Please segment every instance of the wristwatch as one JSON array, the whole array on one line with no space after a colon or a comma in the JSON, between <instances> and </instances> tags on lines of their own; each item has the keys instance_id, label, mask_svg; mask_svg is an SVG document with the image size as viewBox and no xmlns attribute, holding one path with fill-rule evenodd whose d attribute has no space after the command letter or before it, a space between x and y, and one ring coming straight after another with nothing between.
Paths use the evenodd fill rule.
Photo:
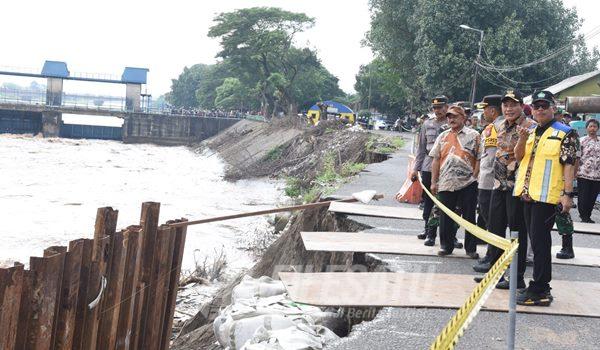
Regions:
<instances>
[{"instance_id":1,"label":"wristwatch","mask_svg":"<svg viewBox=\"0 0 600 350\"><path fill-rule=\"evenodd\" d=\"M565 195L571 198L574 198L575 197L575 193L573 192L571 192L563 191L563 195Z\"/></svg>"}]
</instances>

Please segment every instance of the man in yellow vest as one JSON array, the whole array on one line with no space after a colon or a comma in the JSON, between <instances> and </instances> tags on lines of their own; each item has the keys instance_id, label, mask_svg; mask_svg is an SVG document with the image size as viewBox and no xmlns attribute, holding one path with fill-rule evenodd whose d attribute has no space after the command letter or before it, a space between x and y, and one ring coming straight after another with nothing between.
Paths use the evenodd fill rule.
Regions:
<instances>
[{"instance_id":1,"label":"man in yellow vest","mask_svg":"<svg viewBox=\"0 0 600 350\"><path fill-rule=\"evenodd\" d=\"M528 286L517 294L517 303L521 305L530 305L549 306L553 299L550 288L552 266L551 257L551 232L557 212L568 213L573 205L573 189L574 167L576 161L579 141L573 129L555 120L554 115L556 109L554 95L548 91L540 91L532 95L533 116L539 126L532 130L519 128L519 139L515 148L515 156L520 163L513 194L522 199L526 226L533 250L534 256L533 277ZM526 262L519 256L519 265Z\"/></svg>"}]
</instances>

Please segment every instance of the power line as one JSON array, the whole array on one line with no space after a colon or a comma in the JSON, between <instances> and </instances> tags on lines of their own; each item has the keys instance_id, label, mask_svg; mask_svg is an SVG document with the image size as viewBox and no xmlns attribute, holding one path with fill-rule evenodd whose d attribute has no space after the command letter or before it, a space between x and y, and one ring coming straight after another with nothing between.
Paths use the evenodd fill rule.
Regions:
<instances>
[{"instance_id":1,"label":"power line","mask_svg":"<svg viewBox=\"0 0 600 350\"><path fill-rule=\"evenodd\" d=\"M580 40L577 38L572 40L567 44L555 50L550 52L543 56L531 62L522 65L516 66L512 66L498 67L494 66L490 63L481 62L481 66L485 66L486 68L494 70L498 72L504 72L520 70L526 68L539 64L543 63L560 55L566 52L572 48L576 40ZM583 36L583 40L587 41L600 33L600 25L598 25L585 35Z\"/></svg>"}]
</instances>

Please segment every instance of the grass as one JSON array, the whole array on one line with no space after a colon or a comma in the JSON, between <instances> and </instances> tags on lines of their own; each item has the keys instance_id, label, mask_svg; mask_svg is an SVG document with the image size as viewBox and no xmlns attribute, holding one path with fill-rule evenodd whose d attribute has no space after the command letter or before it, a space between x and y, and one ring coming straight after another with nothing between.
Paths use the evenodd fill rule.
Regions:
<instances>
[{"instance_id":1,"label":"grass","mask_svg":"<svg viewBox=\"0 0 600 350\"><path fill-rule=\"evenodd\" d=\"M301 195L302 194L302 190L300 182L300 180L296 178L292 177L288 177L287 179L286 177L286 186L284 190L285 194L290 197L295 198Z\"/></svg>"},{"instance_id":2,"label":"grass","mask_svg":"<svg viewBox=\"0 0 600 350\"><path fill-rule=\"evenodd\" d=\"M283 152L283 148L280 144L280 146L277 146L272 149L265 155L264 159L268 161L272 161L276 160L280 158Z\"/></svg>"},{"instance_id":3,"label":"grass","mask_svg":"<svg viewBox=\"0 0 600 350\"><path fill-rule=\"evenodd\" d=\"M316 177L309 187L302 187L299 179L291 177L286 178L286 186L284 191L287 196L294 198L300 197L304 203L313 202L321 196L326 196L331 194L343 183L350 177L360 173L367 165L363 163L345 163L336 171L335 157L333 153L328 153L324 159L322 170Z\"/></svg>"},{"instance_id":4,"label":"grass","mask_svg":"<svg viewBox=\"0 0 600 350\"><path fill-rule=\"evenodd\" d=\"M372 135L366 143L365 146L368 151L378 153L386 154L390 154L402 148L405 144L405 140L401 137L393 136L395 137L387 137L380 140L376 135Z\"/></svg>"},{"instance_id":5,"label":"grass","mask_svg":"<svg viewBox=\"0 0 600 350\"><path fill-rule=\"evenodd\" d=\"M356 175L357 174L364 170L366 166L366 164L362 163L344 163L340 171L340 175L344 178Z\"/></svg>"}]
</instances>

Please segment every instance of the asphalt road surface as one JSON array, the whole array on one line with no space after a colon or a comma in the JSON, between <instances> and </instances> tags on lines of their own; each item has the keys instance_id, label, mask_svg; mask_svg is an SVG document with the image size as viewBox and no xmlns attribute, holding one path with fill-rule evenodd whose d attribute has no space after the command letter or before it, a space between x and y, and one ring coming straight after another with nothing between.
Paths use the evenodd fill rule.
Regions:
<instances>
[{"instance_id":1,"label":"asphalt road surface","mask_svg":"<svg viewBox=\"0 0 600 350\"><path fill-rule=\"evenodd\" d=\"M427 349L455 312L453 309L399 308L383 308L374 320L362 323L354 327L349 336L327 346L327 350L356 349ZM524 314L517 314L516 349L600 349L600 318ZM404 149L385 162L369 165L359 177L341 187L336 194L346 195L363 190L374 189L386 196L383 200L373 203L373 205L396 206L406 205L395 201L394 196L405 180L412 135L407 133L400 134L409 139ZM457 345L456 349L507 349L506 341L508 328L508 313L500 312L480 311ZM473 260L420 256L375 254L381 260L393 271L466 274L475 276L479 275L472 270ZM374 232L414 236L423 230L423 221L350 216L354 220L374 227L365 232ZM553 279L579 281L600 282L600 268L553 265ZM600 248L600 235L574 234L574 246ZM554 231L553 236L553 245L560 245L560 237ZM596 222L600 222L600 214L595 210L593 218ZM531 278L531 267L527 267L526 281ZM600 297L596 300L580 300L581 303L591 302L600 303ZM572 213L574 220L579 219L575 209ZM463 238L462 228L459 232L459 239Z\"/></svg>"}]
</instances>

